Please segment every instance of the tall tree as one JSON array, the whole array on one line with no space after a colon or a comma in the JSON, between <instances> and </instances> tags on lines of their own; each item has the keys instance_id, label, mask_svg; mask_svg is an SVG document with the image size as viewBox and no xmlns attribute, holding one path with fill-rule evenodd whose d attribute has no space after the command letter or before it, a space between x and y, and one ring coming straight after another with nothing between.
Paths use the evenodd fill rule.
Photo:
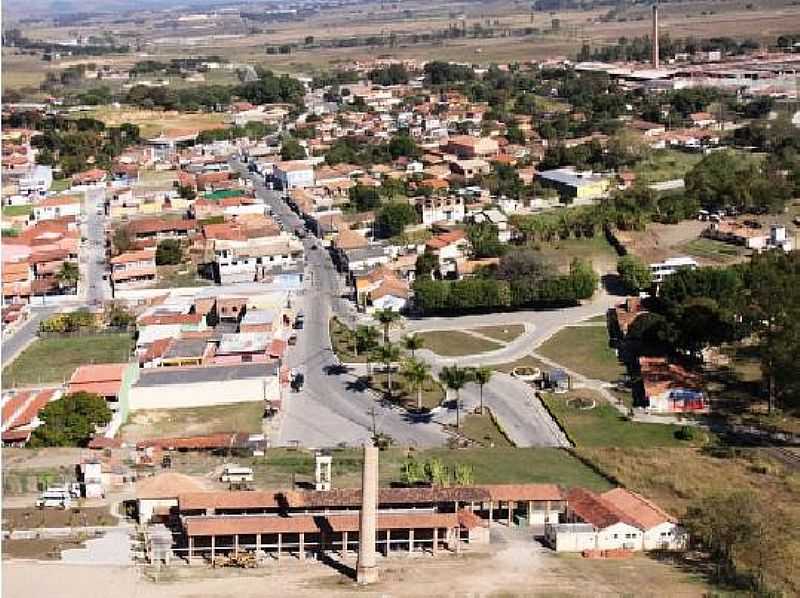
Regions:
<instances>
[{"instance_id":1,"label":"tall tree","mask_svg":"<svg viewBox=\"0 0 800 598\"><path fill-rule=\"evenodd\" d=\"M411 334L403 337L403 344L405 349L411 352L412 359L416 358L415 357L415 351L422 348L424 345L424 338L417 334Z\"/></svg>"},{"instance_id":2,"label":"tall tree","mask_svg":"<svg viewBox=\"0 0 800 598\"><path fill-rule=\"evenodd\" d=\"M59 446L86 446L94 433L97 426L104 426L111 421L112 413L108 407L104 398L98 395L84 392L78 392L64 397L47 405L41 412L39 416L44 423L33 431L30 445L34 447Z\"/></svg>"},{"instance_id":3,"label":"tall tree","mask_svg":"<svg viewBox=\"0 0 800 598\"><path fill-rule=\"evenodd\" d=\"M454 391L455 395L456 413L456 425L457 429L461 429L460 406L460 391L467 383L471 381L471 373L468 369L461 368L457 365L443 367L439 375L440 379L447 389Z\"/></svg>"},{"instance_id":4,"label":"tall tree","mask_svg":"<svg viewBox=\"0 0 800 598\"><path fill-rule=\"evenodd\" d=\"M493 371L490 367L483 366L472 369L472 376L475 383L479 385L480 401L480 413L483 415L484 411L483 394L484 386L489 383L493 375Z\"/></svg>"},{"instance_id":5,"label":"tall tree","mask_svg":"<svg viewBox=\"0 0 800 598\"><path fill-rule=\"evenodd\" d=\"M416 407L418 411L422 411L422 396L423 386L430 374L430 366L426 363L413 357L404 362L400 373L409 385L416 393L417 403Z\"/></svg>"},{"instance_id":6,"label":"tall tree","mask_svg":"<svg viewBox=\"0 0 800 598\"><path fill-rule=\"evenodd\" d=\"M387 342L378 347L374 352L374 358L378 361L384 364L387 381L387 388L389 397L393 395L392 363L397 362L401 356L400 348Z\"/></svg>"},{"instance_id":7,"label":"tall tree","mask_svg":"<svg viewBox=\"0 0 800 598\"><path fill-rule=\"evenodd\" d=\"M389 332L390 328L393 324L401 319L400 313L389 308L376 310L372 316L384 327L384 344L389 344Z\"/></svg>"}]
</instances>

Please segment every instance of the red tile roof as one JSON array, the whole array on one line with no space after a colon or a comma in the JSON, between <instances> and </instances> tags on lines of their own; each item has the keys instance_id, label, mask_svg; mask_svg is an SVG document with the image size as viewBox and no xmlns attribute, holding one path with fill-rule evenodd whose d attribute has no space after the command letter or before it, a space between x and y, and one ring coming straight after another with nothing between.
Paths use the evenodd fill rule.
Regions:
<instances>
[{"instance_id":1,"label":"red tile roof","mask_svg":"<svg viewBox=\"0 0 800 598\"><path fill-rule=\"evenodd\" d=\"M449 232L440 234L427 241L426 247L433 249L440 249L446 246L466 238L466 231L459 229Z\"/></svg>"}]
</instances>

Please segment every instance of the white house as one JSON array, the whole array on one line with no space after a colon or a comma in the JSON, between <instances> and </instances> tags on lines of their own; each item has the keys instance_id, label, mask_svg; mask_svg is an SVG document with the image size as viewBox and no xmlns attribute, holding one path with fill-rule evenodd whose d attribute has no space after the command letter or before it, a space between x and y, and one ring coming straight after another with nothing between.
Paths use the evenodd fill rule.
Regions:
<instances>
[{"instance_id":1,"label":"white house","mask_svg":"<svg viewBox=\"0 0 800 598\"><path fill-rule=\"evenodd\" d=\"M470 244L463 230L456 230L438 235L430 239L426 243L426 251L431 253L437 257L439 265L438 267L440 274L444 276L458 272L458 261L466 257L469 252Z\"/></svg>"},{"instance_id":2,"label":"white house","mask_svg":"<svg viewBox=\"0 0 800 598\"><path fill-rule=\"evenodd\" d=\"M53 196L45 198L33 207L33 216L36 221L49 220L72 216L77 217L81 214L81 197L73 195L66 195L62 196Z\"/></svg>"},{"instance_id":3,"label":"white house","mask_svg":"<svg viewBox=\"0 0 800 598\"><path fill-rule=\"evenodd\" d=\"M465 216L465 205L463 196L453 196L441 197L433 196L431 197L422 197L417 200L417 211L420 213L422 222L426 227L438 222L449 223L459 223L463 221Z\"/></svg>"},{"instance_id":4,"label":"white house","mask_svg":"<svg viewBox=\"0 0 800 598\"><path fill-rule=\"evenodd\" d=\"M682 269L688 269L693 270L697 268L698 264L692 257L676 257L674 258L669 258L663 262L657 263L652 263L649 265L654 283L658 284L663 282L666 278Z\"/></svg>"},{"instance_id":5,"label":"white house","mask_svg":"<svg viewBox=\"0 0 800 598\"><path fill-rule=\"evenodd\" d=\"M677 521L652 502L637 494L622 488L618 488L599 494L580 488L575 488L568 493L565 523L545 526L545 536L548 542L556 551L611 550L621 549L634 551L651 550L680 550L686 547L687 534Z\"/></svg>"},{"instance_id":6,"label":"white house","mask_svg":"<svg viewBox=\"0 0 800 598\"><path fill-rule=\"evenodd\" d=\"M295 160L291 161L284 161L278 162L273 165L273 175L280 188L284 190L309 187L314 186L314 169L311 161L301 160Z\"/></svg>"},{"instance_id":7,"label":"white house","mask_svg":"<svg viewBox=\"0 0 800 598\"><path fill-rule=\"evenodd\" d=\"M215 279L222 284L241 282L252 282L264 280L276 272L294 269L302 264L303 256L303 246L301 242L282 233L281 235L269 238L252 239L247 241L229 240L215 240L213 266Z\"/></svg>"},{"instance_id":8,"label":"white house","mask_svg":"<svg viewBox=\"0 0 800 598\"><path fill-rule=\"evenodd\" d=\"M52 167L47 165L35 165L31 172L20 179L18 185L19 193L26 195L45 195L52 185L53 180Z\"/></svg>"}]
</instances>

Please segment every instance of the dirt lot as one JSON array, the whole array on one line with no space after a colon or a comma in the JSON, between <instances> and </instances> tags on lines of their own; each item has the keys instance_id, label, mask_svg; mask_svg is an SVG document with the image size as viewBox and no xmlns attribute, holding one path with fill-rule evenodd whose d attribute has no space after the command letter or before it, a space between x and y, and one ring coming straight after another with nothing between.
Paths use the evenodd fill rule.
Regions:
<instances>
[{"instance_id":1,"label":"dirt lot","mask_svg":"<svg viewBox=\"0 0 800 598\"><path fill-rule=\"evenodd\" d=\"M186 409L136 411L130 415L128 422L120 431L123 442L133 443L148 438L200 435L227 432L244 432L257 433L262 431L261 419L264 407L262 401L256 401L229 405Z\"/></svg>"},{"instance_id":2,"label":"dirt lot","mask_svg":"<svg viewBox=\"0 0 800 598\"><path fill-rule=\"evenodd\" d=\"M3 556L7 559L25 559L48 560L58 561L61 557L61 551L67 549L79 548L83 546L83 542L76 538L69 538L65 539L43 539L21 540L3 540Z\"/></svg>"},{"instance_id":3,"label":"dirt lot","mask_svg":"<svg viewBox=\"0 0 800 598\"><path fill-rule=\"evenodd\" d=\"M15 508L3 508L2 517L2 526L4 530L64 527L104 526L116 524L116 521L111 515L107 506L105 507L95 507L73 508L67 510L55 509Z\"/></svg>"},{"instance_id":4,"label":"dirt lot","mask_svg":"<svg viewBox=\"0 0 800 598\"><path fill-rule=\"evenodd\" d=\"M646 231L618 231L616 235L619 241L627 248L629 252L639 257L647 263L662 261L667 258L685 254L678 253L678 247L697 239L706 226L704 222L692 220L673 225L668 225L655 223L648 226Z\"/></svg>"},{"instance_id":5,"label":"dirt lot","mask_svg":"<svg viewBox=\"0 0 800 598\"><path fill-rule=\"evenodd\" d=\"M300 597L323 596L563 596L584 596L605 597L627 595L639 596L700 597L710 589L701 579L681 572L672 566L641 555L625 561L589 561L573 555L558 556L526 538L523 532L508 533L500 529L501 537L486 551L466 553L460 556L442 555L436 559L426 556L410 559L398 556L379 562L381 582L370 589L357 589L349 578L324 564L301 563L287 559L276 565L252 572L202 568L173 569L160 573L158 584L138 579L134 569L48 565L43 576L41 566L18 562L3 564L4 597L57 595L64 598L106 596L98 590L113 584L116 597L158 598L261 597L270 583L280 583L280 594ZM346 563L349 569L355 564L353 558Z\"/></svg>"}]
</instances>

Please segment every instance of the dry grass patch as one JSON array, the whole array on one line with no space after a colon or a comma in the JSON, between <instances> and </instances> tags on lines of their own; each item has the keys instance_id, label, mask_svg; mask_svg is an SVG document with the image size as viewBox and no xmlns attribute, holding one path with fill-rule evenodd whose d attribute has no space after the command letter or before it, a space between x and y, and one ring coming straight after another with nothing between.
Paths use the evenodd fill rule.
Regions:
<instances>
[{"instance_id":1,"label":"dry grass patch","mask_svg":"<svg viewBox=\"0 0 800 598\"><path fill-rule=\"evenodd\" d=\"M444 357L453 357L477 354L502 348L501 344L473 336L461 331L451 330L421 332L417 335L424 339L424 348Z\"/></svg>"},{"instance_id":2,"label":"dry grass patch","mask_svg":"<svg viewBox=\"0 0 800 598\"><path fill-rule=\"evenodd\" d=\"M522 335L524 333L525 329L523 325L501 325L497 326L483 326L471 329L470 331L504 342L510 342Z\"/></svg>"}]
</instances>

